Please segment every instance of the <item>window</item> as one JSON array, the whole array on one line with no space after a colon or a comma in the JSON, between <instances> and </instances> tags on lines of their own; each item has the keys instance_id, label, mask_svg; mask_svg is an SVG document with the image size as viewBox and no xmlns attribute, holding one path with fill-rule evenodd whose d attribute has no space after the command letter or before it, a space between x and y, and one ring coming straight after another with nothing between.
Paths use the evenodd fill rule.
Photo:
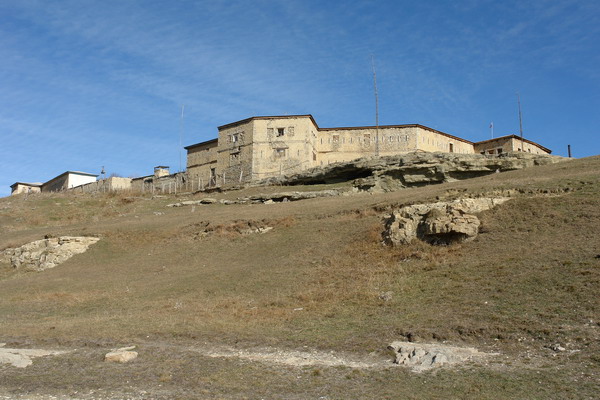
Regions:
<instances>
[{"instance_id":1,"label":"window","mask_svg":"<svg viewBox=\"0 0 600 400\"><path fill-rule=\"evenodd\" d=\"M370 142L370 138L371 138L370 134L365 134L364 133L363 138L365 142L365 143L369 143Z\"/></svg>"},{"instance_id":2,"label":"window","mask_svg":"<svg viewBox=\"0 0 600 400\"><path fill-rule=\"evenodd\" d=\"M454 146L451 142L449 145L449 151L450 153L454 152Z\"/></svg>"},{"instance_id":3,"label":"window","mask_svg":"<svg viewBox=\"0 0 600 400\"><path fill-rule=\"evenodd\" d=\"M285 128L277 128L277 137L279 137L284 136L285 132Z\"/></svg>"},{"instance_id":4,"label":"window","mask_svg":"<svg viewBox=\"0 0 600 400\"><path fill-rule=\"evenodd\" d=\"M313 152L313 161L316 161L317 160L317 156L315 152Z\"/></svg>"},{"instance_id":5,"label":"window","mask_svg":"<svg viewBox=\"0 0 600 400\"><path fill-rule=\"evenodd\" d=\"M288 128L288 134L290 135L294 135L294 128L295 127L291 126L289 127Z\"/></svg>"},{"instance_id":6,"label":"window","mask_svg":"<svg viewBox=\"0 0 600 400\"><path fill-rule=\"evenodd\" d=\"M275 149L274 154L275 158L284 158L286 155L286 149Z\"/></svg>"},{"instance_id":7,"label":"window","mask_svg":"<svg viewBox=\"0 0 600 400\"><path fill-rule=\"evenodd\" d=\"M217 174L216 173L216 168L211 168L210 171L210 175L209 186L213 186L216 185Z\"/></svg>"},{"instance_id":8,"label":"window","mask_svg":"<svg viewBox=\"0 0 600 400\"><path fill-rule=\"evenodd\" d=\"M239 158L239 152L234 153L230 154L230 160L233 161L237 161Z\"/></svg>"},{"instance_id":9,"label":"window","mask_svg":"<svg viewBox=\"0 0 600 400\"><path fill-rule=\"evenodd\" d=\"M488 150L488 154L494 154L494 150Z\"/></svg>"},{"instance_id":10,"label":"window","mask_svg":"<svg viewBox=\"0 0 600 400\"><path fill-rule=\"evenodd\" d=\"M339 143L339 135L333 135L332 138L333 143Z\"/></svg>"},{"instance_id":11,"label":"window","mask_svg":"<svg viewBox=\"0 0 600 400\"><path fill-rule=\"evenodd\" d=\"M500 154L504 151L500 148L497 149L497 154Z\"/></svg>"},{"instance_id":12,"label":"window","mask_svg":"<svg viewBox=\"0 0 600 400\"><path fill-rule=\"evenodd\" d=\"M234 133L236 134L231 135L231 139L232 143L234 143L238 142L239 138L239 134L238 133Z\"/></svg>"}]
</instances>

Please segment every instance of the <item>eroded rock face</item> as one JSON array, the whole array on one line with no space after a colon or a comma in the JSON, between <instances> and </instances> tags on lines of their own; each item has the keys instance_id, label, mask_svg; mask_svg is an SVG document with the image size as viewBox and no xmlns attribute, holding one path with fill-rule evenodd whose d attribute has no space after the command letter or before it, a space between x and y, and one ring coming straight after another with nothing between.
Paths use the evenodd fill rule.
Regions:
<instances>
[{"instance_id":1,"label":"eroded rock face","mask_svg":"<svg viewBox=\"0 0 600 400\"><path fill-rule=\"evenodd\" d=\"M84 237L62 236L55 238L48 238L31 242L19 247L6 249L1 253L0 262L8 262L15 268L37 271L41 271L55 267L75 255L85 252L89 246L97 242L100 238L92 237Z\"/></svg>"},{"instance_id":2,"label":"eroded rock face","mask_svg":"<svg viewBox=\"0 0 600 400\"><path fill-rule=\"evenodd\" d=\"M485 355L473 348L469 348L457 347L440 344L424 344L398 341L390 344L387 348L395 352L395 357L394 363L407 366L416 372L421 372L433 368L451 365L465 362L471 359Z\"/></svg>"},{"instance_id":3,"label":"eroded rock face","mask_svg":"<svg viewBox=\"0 0 600 400\"><path fill-rule=\"evenodd\" d=\"M408 244L418 238L432 244L439 244L444 245L471 240L477 236L479 230L480 222L475 214L492 208L510 199L508 198L477 198L473 199L462 199L449 202L441 202L425 204L420 204L404 207L393 213L385 222L383 236L384 242L389 245L399 245Z\"/></svg>"},{"instance_id":4,"label":"eroded rock face","mask_svg":"<svg viewBox=\"0 0 600 400\"><path fill-rule=\"evenodd\" d=\"M287 176L267 179L260 184L285 184L289 185L331 183L346 181L353 181L353 185L360 190L369 191L390 191L403 188L427 185L466 179L507 171L521 169L538 165L545 165L567 160L567 158L548 155L537 155L519 152L513 153L506 153L499 156L491 156L476 154L413 152L395 156L364 158L348 162L337 163L311 169Z\"/></svg>"}]
</instances>

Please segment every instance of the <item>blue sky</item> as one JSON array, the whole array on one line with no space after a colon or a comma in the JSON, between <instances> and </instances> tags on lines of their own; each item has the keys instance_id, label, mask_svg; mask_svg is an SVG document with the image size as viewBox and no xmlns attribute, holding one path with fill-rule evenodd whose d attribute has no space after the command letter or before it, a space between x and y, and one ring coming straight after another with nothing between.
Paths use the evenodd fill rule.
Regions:
<instances>
[{"instance_id":1,"label":"blue sky","mask_svg":"<svg viewBox=\"0 0 600 400\"><path fill-rule=\"evenodd\" d=\"M98 173L103 165L108 172L130 177L150 174L154 165L170 165L173 171L179 169L179 140L181 105L185 105L183 146L217 137L217 126L256 115L312 114L321 127L375 125L371 54L376 58L381 124L419 123L474 141L490 139L489 123L494 122L496 136L519 133L516 92L521 94L524 136L554 150L554 154L565 155L569 143L576 158L600 154L600 2L596 1L338 1L222 1L80 0L70 1L0 0L0 158L4 163L0 177L0 196L9 195L9 185L17 181L45 181L69 169Z\"/></svg>"}]
</instances>

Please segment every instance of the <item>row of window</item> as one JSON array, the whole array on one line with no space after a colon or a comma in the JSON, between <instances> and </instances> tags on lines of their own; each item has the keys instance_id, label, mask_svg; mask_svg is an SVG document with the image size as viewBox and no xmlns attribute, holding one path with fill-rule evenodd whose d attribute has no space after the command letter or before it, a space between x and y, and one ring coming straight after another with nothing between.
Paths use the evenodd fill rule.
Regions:
<instances>
[{"instance_id":1,"label":"row of window","mask_svg":"<svg viewBox=\"0 0 600 400\"><path fill-rule=\"evenodd\" d=\"M406 135L397 135L395 136L381 136L380 141L381 143L385 143L386 141L390 143L396 142L400 143L401 142L408 142L410 136ZM362 138L360 137L354 138L350 137L348 143L353 143L354 139L359 143L371 143L371 134L363 134ZM333 135L326 141L329 143L340 143L340 135ZM341 144L346 142L344 137L341 138ZM320 141L322 145L324 142L323 138L322 137Z\"/></svg>"}]
</instances>

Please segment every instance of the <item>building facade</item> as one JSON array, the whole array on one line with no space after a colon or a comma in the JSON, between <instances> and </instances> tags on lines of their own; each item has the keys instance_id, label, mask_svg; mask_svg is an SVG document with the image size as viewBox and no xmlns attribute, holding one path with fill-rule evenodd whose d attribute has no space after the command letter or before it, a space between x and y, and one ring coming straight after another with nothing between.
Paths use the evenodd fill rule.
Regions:
<instances>
[{"instance_id":1,"label":"building facade","mask_svg":"<svg viewBox=\"0 0 600 400\"><path fill-rule=\"evenodd\" d=\"M539 154L550 154L550 150L534 142L511 135L475 143L419 124L329 128L320 128L311 115L253 117L218 127L218 138L185 147L187 151L187 168L188 178L203 187L252 181L293 173L318 166L338 162L345 162L368 156L386 156L418 151L460 153L500 154L504 152L523 151Z\"/></svg>"},{"instance_id":2,"label":"building facade","mask_svg":"<svg viewBox=\"0 0 600 400\"><path fill-rule=\"evenodd\" d=\"M19 182L15 182L14 184L10 186L11 188L11 195L15 195L23 193L40 193L41 189L42 183L33 183Z\"/></svg>"},{"instance_id":3,"label":"building facade","mask_svg":"<svg viewBox=\"0 0 600 400\"><path fill-rule=\"evenodd\" d=\"M95 182L98 175L77 171L67 171L43 183L27 183L17 182L11 186L11 195L14 195L22 193L56 192L64 191L90 183Z\"/></svg>"}]
</instances>

